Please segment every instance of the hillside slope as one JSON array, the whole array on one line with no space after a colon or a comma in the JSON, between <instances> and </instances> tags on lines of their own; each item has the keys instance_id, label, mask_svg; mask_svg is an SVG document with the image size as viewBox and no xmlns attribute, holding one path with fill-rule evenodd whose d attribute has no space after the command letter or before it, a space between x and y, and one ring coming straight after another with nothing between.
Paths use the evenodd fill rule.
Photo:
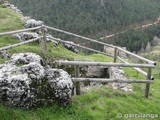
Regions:
<instances>
[{"instance_id":1,"label":"hillside slope","mask_svg":"<svg viewBox=\"0 0 160 120\"><path fill-rule=\"evenodd\" d=\"M113 120L120 119L129 118L128 114L152 114L152 116L140 118L145 120L147 119L154 118L158 120L159 118L156 117L156 113L160 115L160 110L159 112L160 106L160 82L156 79L154 84L151 87L151 91L149 100L143 97L143 93L145 85L140 85L134 84L134 93L127 93L120 91L116 90L112 90L112 89L106 86L99 87L95 87L87 91L87 93L80 96L73 96L73 100L71 105L65 108L63 108L54 104L48 107L39 108L35 110L22 110L14 108L10 108L0 104L0 120ZM67 50L60 45L59 48L54 48L50 43L49 50L45 56L42 57L53 59L52 61L56 59L66 59L71 60L75 59L105 61L111 61L111 59L102 55L94 54L95 55L86 56L78 54L73 53ZM22 28L22 24L19 20L20 16L7 8L0 6L0 16L4 16L3 19L0 17L0 32L7 31ZM39 47L39 44L35 43L32 43L25 45L9 50L10 53L25 52L34 52L41 55ZM14 39L9 36L5 37L0 37L0 47L16 43L19 41ZM132 69L127 69L127 73L133 77L131 78L139 79L143 77L138 74ZM0 56L0 61L2 64L6 60ZM122 113L122 117L116 115L120 115L118 113ZM12 23L11 27L8 27L8 24L10 24Z\"/></svg>"},{"instance_id":2,"label":"hillside slope","mask_svg":"<svg viewBox=\"0 0 160 120\"><path fill-rule=\"evenodd\" d=\"M23 45L9 50L9 51L11 54L19 52L33 52L38 54L47 59L51 61L58 59L62 59L75 60L73 59L82 60L87 60L89 61L102 59L100 60L105 61L110 61L112 58L107 57L103 55L95 54L86 56L83 54L77 54L70 51L66 49L61 45L60 45L56 48L51 44L53 43L49 43L48 48L47 54L44 57L41 53L40 47L38 43L28 43L30 44ZM20 18L24 17L22 15L18 14L2 5L0 5L0 32L13 31L11 30L23 29L23 25L25 24L21 22L20 19ZM2 47L13 44L18 43L19 41L10 36L3 36L5 37L0 37L0 47ZM0 63L3 63L5 60L0 55Z\"/></svg>"},{"instance_id":3,"label":"hillside slope","mask_svg":"<svg viewBox=\"0 0 160 120\"><path fill-rule=\"evenodd\" d=\"M18 14L17 14L14 12L6 8L5 6L1 5L0 6L0 32L6 32L4 31L14 30L22 28L22 22L21 24L20 19L22 16Z\"/></svg>"}]
</instances>

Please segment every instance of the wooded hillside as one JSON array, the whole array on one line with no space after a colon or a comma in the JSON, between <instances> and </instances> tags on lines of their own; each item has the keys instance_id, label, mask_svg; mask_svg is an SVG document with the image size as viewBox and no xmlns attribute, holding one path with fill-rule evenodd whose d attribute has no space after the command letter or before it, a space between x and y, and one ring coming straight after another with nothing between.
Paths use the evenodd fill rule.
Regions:
<instances>
[{"instance_id":1,"label":"wooded hillside","mask_svg":"<svg viewBox=\"0 0 160 120\"><path fill-rule=\"evenodd\" d=\"M53 26L65 30L82 35L87 36L94 38L99 38L108 34L123 30L128 28L133 25L143 24L146 22L154 20L158 18L160 11L160 0L31 0L9 0L14 4L20 8L24 14L36 19L44 21L48 25ZM143 43L145 45L150 41L151 41L154 34L149 34L145 32L139 32L129 31L128 33L123 35L119 35L116 39L111 40L113 44L125 46L131 51L139 51ZM100 46L94 46L94 48L100 48ZM150 32L155 34L155 30ZM125 40L122 42L120 41Z\"/></svg>"},{"instance_id":2,"label":"wooded hillside","mask_svg":"<svg viewBox=\"0 0 160 120\"><path fill-rule=\"evenodd\" d=\"M82 35L86 35L101 32L105 30L109 31L115 29L117 29L116 30L135 23L140 23L146 20L151 20L155 19L159 15L160 7L160 1L158 0L31 0L33 1L27 0L10 0L21 9L23 13L34 18L39 19L45 21L46 24L74 32Z\"/></svg>"}]
</instances>

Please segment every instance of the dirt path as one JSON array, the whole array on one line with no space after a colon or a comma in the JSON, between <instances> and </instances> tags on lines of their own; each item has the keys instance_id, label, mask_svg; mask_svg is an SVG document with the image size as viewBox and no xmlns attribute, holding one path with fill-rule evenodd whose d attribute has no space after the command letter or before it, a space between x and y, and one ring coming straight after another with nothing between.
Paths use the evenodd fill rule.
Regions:
<instances>
[{"instance_id":1,"label":"dirt path","mask_svg":"<svg viewBox=\"0 0 160 120\"><path fill-rule=\"evenodd\" d=\"M145 29L153 25L160 24L160 17L158 18L157 19L155 22L148 24L147 24L140 26L132 28L135 30L140 29ZM114 37L115 35L122 34L128 31L129 30L126 30L122 31L108 35L104 37L99 38L101 39L106 39Z\"/></svg>"}]
</instances>

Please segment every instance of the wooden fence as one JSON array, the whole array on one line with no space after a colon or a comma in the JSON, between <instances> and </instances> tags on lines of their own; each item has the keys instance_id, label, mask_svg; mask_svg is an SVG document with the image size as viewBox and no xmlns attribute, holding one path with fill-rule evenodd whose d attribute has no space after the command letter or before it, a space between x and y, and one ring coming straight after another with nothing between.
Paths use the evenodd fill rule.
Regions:
<instances>
[{"instance_id":1,"label":"wooden fence","mask_svg":"<svg viewBox=\"0 0 160 120\"><path fill-rule=\"evenodd\" d=\"M0 33L0 37L4 36L11 35L24 32L32 31L37 30L41 30L42 32L42 36L32 39L25 41L15 44L7 46L0 48L0 51L6 50L20 46L26 44L36 41L40 40L41 42L41 51L43 54L46 50L46 40L45 36L46 36L44 28L46 27L44 26L38 26L40 27L36 27L27 29L18 30L7 32Z\"/></svg>"},{"instance_id":2,"label":"wooden fence","mask_svg":"<svg viewBox=\"0 0 160 120\"><path fill-rule=\"evenodd\" d=\"M145 94L143 95L147 98L148 98L150 86L151 83L153 83L154 78L151 76L152 68L154 68L156 64L154 61L149 60L145 58L130 52L119 47L113 45L107 44L103 42L93 39L82 36L72 33L66 31L51 27L42 25L38 27L20 30L13 31L9 32L0 33L0 36L10 35L23 32L35 30L41 30L42 36L41 36L37 38L22 42L12 45L0 48L0 51L9 49L25 44L35 41L36 41L40 39L41 41L41 51L44 55L46 53L47 47L47 38L63 43L65 43L87 50L105 55L112 57L113 57L113 63L97 62L92 62L72 61L61 61L57 62L60 64L67 65L74 65L75 67L75 78L72 78L72 79L75 84L75 90L77 95L79 95L81 93L80 86L80 82L88 81L93 82L103 82L108 83L112 82L127 83L145 83L146 85ZM94 78L79 78L79 66L82 65L99 66L118 67L130 67L134 69L146 77L146 80L134 80L130 79L126 80L118 79L114 79ZM114 49L114 55L109 54L92 48L90 48L77 44L70 43L64 40L58 38L52 37L48 37L46 33L46 29L51 30L69 35L86 40L92 42L106 46L110 47ZM140 64L130 63L125 60L119 56L118 55L118 54L120 51L125 53L136 58L146 63ZM148 69L147 72L139 68L146 68ZM117 60L124 62L122 63L117 63Z\"/></svg>"}]
</instances>

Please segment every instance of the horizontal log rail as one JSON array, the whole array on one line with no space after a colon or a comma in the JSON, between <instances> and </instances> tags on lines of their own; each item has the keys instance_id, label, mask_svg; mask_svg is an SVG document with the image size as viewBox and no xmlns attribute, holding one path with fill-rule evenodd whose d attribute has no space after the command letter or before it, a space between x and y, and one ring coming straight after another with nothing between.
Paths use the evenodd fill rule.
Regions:
<instances>
[{"instance_id":1,"label":"horizontal log rail","mask_svg":"<svg viewBox=\"0 0 160 120\"><path fill-rule=\"evenodd\" d=\"M150 64L156 65L157 64L153 61L152 61L140 56L125 50L119 47L113 45L107 44L103 42L93 39L79 35L73 33L58 29L53 27L45 26L38 26L40 27L36 27L27 29L18 30L7 32L0 33L0 36L2 36L14 34L28 31L42 29L40 28L44 27L48 29L63 33L74 36L80 38L93 42L98 43L102 45L108 46L109 47L116 48L120 51L126 52L125 53L135 57L139 59L149 63ZM81 47L82 48L86 49L88 47ZM107 54L108 56L112 56L113 55ZM98 52L98 50L93 51L96 52ZM89 47L88 50L90 49L91 50ZM80 44L79 46L80 47Z\"/></svg>"},{"instance_id":2,"label":"horizontal log rail","mask_svg":"<svg viewBox=\"0 0 160 120\"><path fill-rule=\"evenodd\" d=\"M149 64L133 64L119 63L114 63L100 62L88 62L84 61L86 62L82 61L58 61L59 65L81 65L96 66L101 66L116 67L132 67L147 68L153 68L156 66Z\"/></svg>"},{"instance_id":3,"label":"horizontal log rail","mask_svg":"<svg viewBox=\"0 0 160 120\"><path fill-rule=\"evenodd\" d=\"M36 41L37 41L43 37L39 37L34 39L33 39L23 42L22 42L8 46L0 48L0 52L1 51L9 49L23 45L29 43Z\"/></svg>"},{"instance_id":4,"label":"horizontal log rail","mask_svg":"<svg viewBox=\"0 0 160 120\"><path fill-rule=\"evenodd\" d=\"M149 80L139 80L125 79L126 80L122 79L111 79L97 78L72 78L73 82L97 82L110 83L114 83L112 82L119 83L152 83L155 81Z\"/></svg>"},{"instance_id":5,"label":"horizontal log rail","mask_svg":"<svg viewBox=\"0 0 160 120\"><path fill-rule=\"evenodd\" d=\"M133 69L140 73L146 77L147 77L148 73L139 68L135 67L133 67ZM118 56L117 58L121 61L127 64L131 64L130 63ZM154 78L155 77L151 76L151 80L154 80Z\"/></svg>"},{"instance_id":6,"label":"horizontal log rail","mask_svg":"<svg viewBox=\"0 0 160 120\"><path fill-rule=\"evenodd\" d=\"M0 37L3 36L10 35L18 33L25 32L29 31L36 30L40 29L42 26L38 26L40 27L37 27L26 29L17 30L13 31L0 33Z\"/></svg>"},{"instance_id":7,"label":"horizontal log rail","mask_svg":"<svg viewBox=\"0 0 160 120\"><path fill-rule=\"evenodd\" d=\"M79 35L73 33L58 29L53 27L47 26L45 25L46 28L51 30L63 33L77 37L83 39L96 43L106 46L113 48L116 48L120 51L122 51L126 53L139 59L149 63L150 64L156 65L157 64L153 61L149 60L145 58L135 54L121 48L113 45L107 44L103 42L93 39Z\"/></svg>"},{"instance_id":8,"label":"horizontal log rail","mask_svg":"<svg viewBox=\"0 0 160 120\"><path fill-rule=\"evenodd\" d=\"M90 48L77 44L71 43L64 40L62 40L58 38L51 37L47 37L47 38L52 39L56 41L64 43L75 46L81 48L94 52L98 53L112 57L113 57L113 56L104 52L103 52Z\"/></svg>"},{"instance_id":9,"label":"horizontal log rail","mask_svg":"<svg viewBox=\"0 0 160 120\"><path fill-rule=\"evenodd\" d=\"M115 46L102 42L101 42L97 40L86 37L79 35L69 32L52 27L46 26L45 25L46 28L52 30L63 33L77 37L83 39L93 42L98 43L102 45L104 45L110 47L115 48Z\"/></svg>"},{"instance_id":10,"label":"horizontal log rail","mask_svg":"<svg viewBox=\"0 0 160 120\"><path fill-rule=\"evenodd\" d=\"M156 65L156 63L155 62L140 56L125 50L119 47L116 48L120 51L122 51L127 54L135 57L141 60L149 63L150 64Z\"/></svg>"}]
</instances>

